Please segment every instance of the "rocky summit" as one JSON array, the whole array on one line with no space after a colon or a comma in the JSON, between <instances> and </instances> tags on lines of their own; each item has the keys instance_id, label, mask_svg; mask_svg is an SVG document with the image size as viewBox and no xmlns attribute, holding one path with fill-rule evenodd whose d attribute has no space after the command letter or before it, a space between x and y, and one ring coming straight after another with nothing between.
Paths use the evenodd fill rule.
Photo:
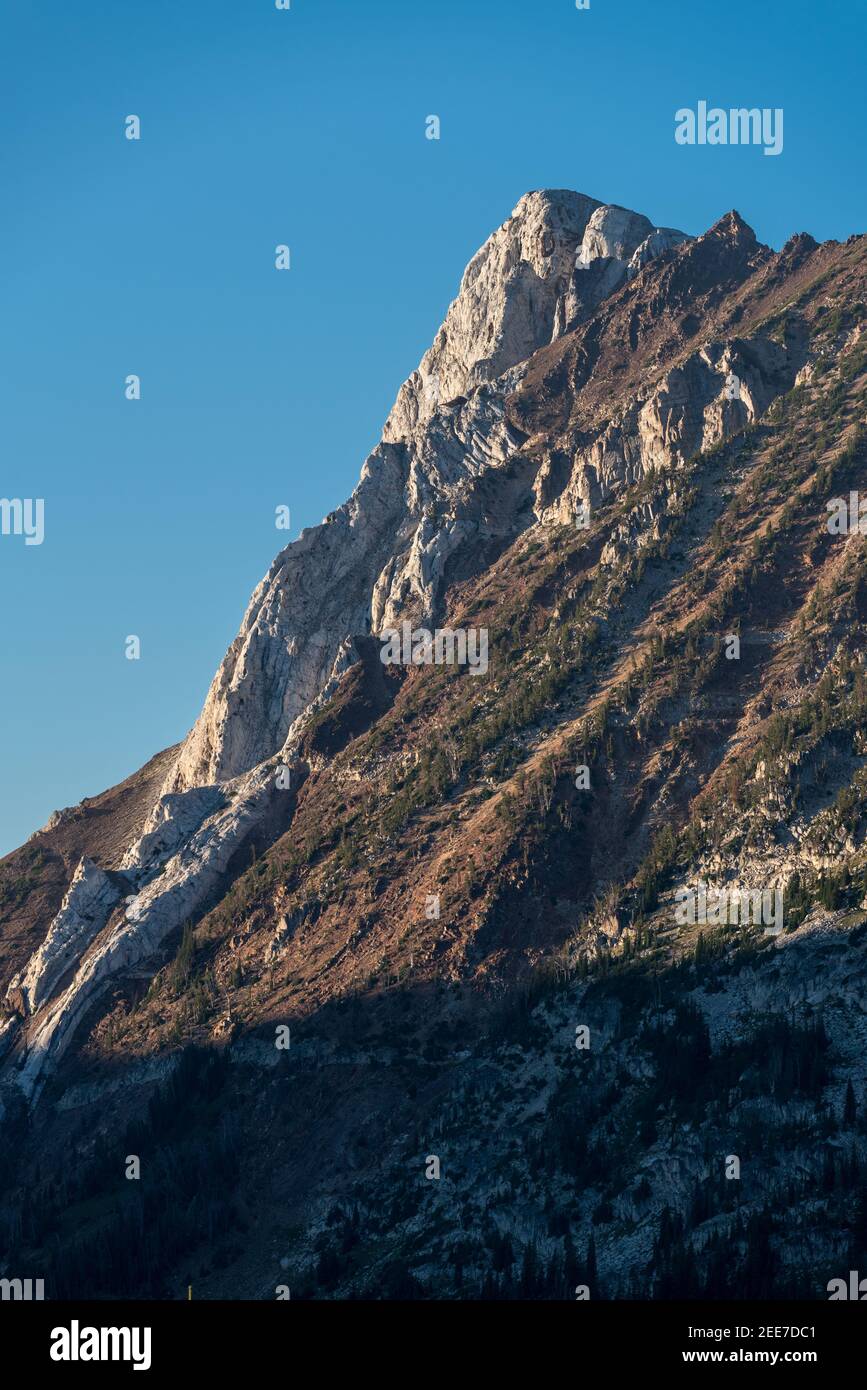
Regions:
<instances>
[{"instance_id":1,"label":"rocky summit","mask_svg":"<svg viewBox=\"0 0 867 1390\"><path fill-rule=\"evenodd\" d=\"M867 1265L867 680L865 674L867 483L867 237L821 244L798 232L776 253L732 210L697 238L568 189L529 192L471 260L435 340L404 384L350 499L280 552L255 592L191 732L117 787L60 812L0 864L0 1264L44 1279L50 1297L144 1297L291 1298L826 1298L829 1282Z\"/></svg>"}]
</instances>

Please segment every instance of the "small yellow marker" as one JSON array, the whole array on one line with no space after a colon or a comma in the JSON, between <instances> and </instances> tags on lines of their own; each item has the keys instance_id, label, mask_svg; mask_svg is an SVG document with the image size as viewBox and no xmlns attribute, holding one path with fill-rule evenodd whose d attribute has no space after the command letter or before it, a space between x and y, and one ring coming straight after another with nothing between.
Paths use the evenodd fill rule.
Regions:
<instances>
[{"instance_id":1,"label":"small yellow marker","mask_svg":"<svg viewBox=\"0 0 867 1390\"><path fill-rule=\"evenodd\" d=\"M188 1286L188 1301L191 1301L192 1295L192 1285Z\"/></svg>"}]
</instances>

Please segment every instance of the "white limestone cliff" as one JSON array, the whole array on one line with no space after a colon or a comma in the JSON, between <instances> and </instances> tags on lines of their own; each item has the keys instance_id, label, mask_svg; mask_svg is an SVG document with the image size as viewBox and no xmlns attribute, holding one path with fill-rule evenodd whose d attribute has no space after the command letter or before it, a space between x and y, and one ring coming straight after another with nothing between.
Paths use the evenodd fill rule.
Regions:
<instances>
[{"instance_id":1,"label":"white limestone cliff","mask_svg":"<svg viewBox=\"0 0 867 1390\"><path fill-rule=\"evenodd\" d=\"M499 377L551 339L559 303L570 279L577 247L581 244L591 215L600 206L594 199L566 190L546 190L529 193L520 200L509 220L494 233L468 264L458 293L430 349L400 391L385 426L384 440L406 440L435 413L436 407Z\"/></svg>"},{"instance_id":2,"label":"white limestone cliff","mask_svg":"<svg viewBox=\"0 0 867 1390\"><path fill-rule=\"evenodd\" d=\"M104 925L109 913L121 897L121 890L107 874L89 859L83 858L76 869L68 890L43 942L31 958L26 968L12 979L6 995L23 1014L30 1015L44 1002L65 972L81 955Z\"/></svg>"},{"instance_id":3,"label":"white limestone cliff","mask_svg":"<svg viewBox=\"0 0 867 1390\"><path fill-rule=\"evenodd\" d=\"M570 330L650 261L690 239L686 234L673 229L657 228L644 216L615 205L600 205L591 214L575 258L573 269L564 293L559 297L555 319L555 337Z\"/></svg>"}]
</instances>

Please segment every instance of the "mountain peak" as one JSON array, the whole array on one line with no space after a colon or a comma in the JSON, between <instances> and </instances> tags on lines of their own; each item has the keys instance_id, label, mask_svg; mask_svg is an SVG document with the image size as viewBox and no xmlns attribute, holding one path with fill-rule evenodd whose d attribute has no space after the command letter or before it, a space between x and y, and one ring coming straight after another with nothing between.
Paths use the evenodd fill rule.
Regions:
<instances>
[{"instance_id":1,"label":"mountain peak","mask_svg":"<svg viewBox=\"0 0 867 1390\"><path fill-rule=\"evenodd\" d=\"M761 414L793 382L802 363L784 344L721 344L680 361L685 338L698 334L708 307L739 291L755 269L755 236L732 210L697 242L634 211L562 189L529 192L472 258L434 342L404 386L351 499L281 552L251 598L243 623L215 676L199 718L174 760L153 806L111 864L123 882L90 867L73 882L24 981L37 1015L19 1014L16 1058L27 1055L22 1079L32 1095L70 1042L84 1007L111 977L151 959L163 940L214 901L253 847L272 843L294 826L296 798L307 777L323 770L306 734L352 669L363 665L372 634L384 634L411 620L436 627L457 581L476 578L530 526L559 523L572 529L586 502L596 511L649 475L672 476ZM373 648L371 684L358 725L391 700ZM629 535L611 516L603 566L615 563ZM75 979L55 998L54 986L66 972L70 939L80 962ZM732 403L723 393L732 370L741 381L742 397ZM659 256L666 268L658 278L647 265ZM567 350L543 351L567 333ZM519 388L526 399L523 413L513 405Z\"/></svg>"},{"instance_id":2,"label":"mountain peak","mask_svg":"<svg viewBox=\"0 0 867 1390\"><path fill-rule=\"evenodd\" d=\"M530 191L521 197L509 218L491 234L467 265L458 291L432 344L417 368L403 385L384 429L385 440L402 440L431 417L441 402L455 399L484 382L494 380L551 340L563 285L570 277L591 214L601 205L594 199L570 190Z\"/></svg>"},{"instance_id":3,"label":"mountain peak","mask_svg":"<svg viewBox=\"0 0 867 1390\"><path fill-rule=\"evenodd\" d=\"M488 238L466 267L459 290L433 343L416 370L403 385L385 427L384 440L402 441L431 418L439 404L463 396L483 383L493 381L573 326L650 260L690 238L675 229L656 227L645 215L566 189L539 189L522 195L509 218Z\"/></svg>"},{"instance_id":4,"label":"mountain peak","mask_svg":"<svg viewBox=\"0 0 867 1390\"><path fill-rule=\"evenodd\" d=\"M726 240L732 243L740 243L750 245L759 245L754 231L734 208L715 222L704 236L713 237L719 240Z\"/></svg>"}]
</instances>

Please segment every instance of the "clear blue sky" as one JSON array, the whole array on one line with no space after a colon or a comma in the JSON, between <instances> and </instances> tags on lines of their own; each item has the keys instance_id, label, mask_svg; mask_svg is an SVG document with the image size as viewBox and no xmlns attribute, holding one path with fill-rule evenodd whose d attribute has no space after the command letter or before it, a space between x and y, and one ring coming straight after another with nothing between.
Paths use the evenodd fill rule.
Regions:
<instances>
[{"instance_id":1,"label":"clear blue sky","mask_svg":"<svg viewBox=\"0 0 867 1390\"><path fill-rule=\"evenodd\" d=\"M348 496L397 391L432 338L470 256L528 188L568 186L697 234L733 205L775 247L802 229L821 239L867 230L864 77L867 4L797 0L593 0L585 13L568 0L298 0L284 13L269 0L0 0L3 327L0 337L0 496L46 498L46 540L40 548L0 535L3 630L0 694L0 854L16 846L55 809L110 786L189 729L254 587L285 538L272 519L278 503L291 506L294 536ZM683 148L674 143L674 110L700 101L785 109L785 148L777 159L754 148ZM142 376L142 401L126 402L122 385L129 372ZM274 246L291 245L292 271L273 269ZM142 118L141 142L123 138L127 114ZM425 116L441 116L442 140L424 139ZM124 638L140 635L142 660L125 660Z\"/></svg>"}]
</instances>

